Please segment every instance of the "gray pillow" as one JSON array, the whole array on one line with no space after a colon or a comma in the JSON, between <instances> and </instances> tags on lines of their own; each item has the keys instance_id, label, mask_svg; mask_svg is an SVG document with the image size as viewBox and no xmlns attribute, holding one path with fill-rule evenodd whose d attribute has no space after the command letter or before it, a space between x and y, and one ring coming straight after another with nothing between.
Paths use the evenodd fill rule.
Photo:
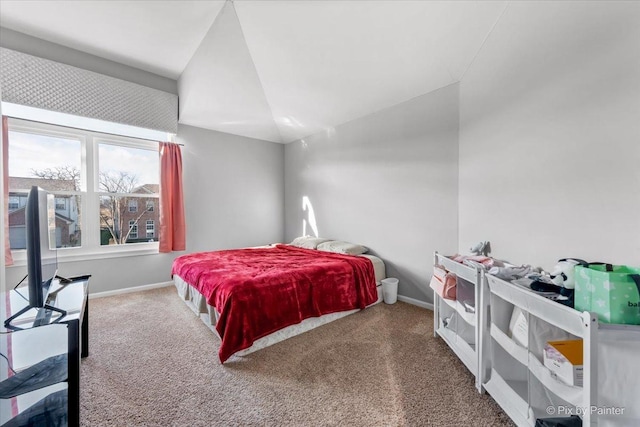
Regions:
<instances>
[{"instance_id":1,"label":"gray pillow","mask_svg":"<svg viewBox=\"0 0 640 427\"><path fill-rule=\"evenodd\" d=\"M327 241L316 246L318 250L352 255L358 255L366 253L369 249L361 245L351 243L343 241Z\"/></svg>"},{"instance_id":2,"label":"gray pillow","mask_svg":"<svg viewBox=\"0 0 640 427\"><path fill-rule=\"evenodd\" d=\"M292 240L291 245L293 246L310 249L317 249L318 245L328 241L329 239L315 237L309 236L302 236Z\"/></svg>"}]
</instances>

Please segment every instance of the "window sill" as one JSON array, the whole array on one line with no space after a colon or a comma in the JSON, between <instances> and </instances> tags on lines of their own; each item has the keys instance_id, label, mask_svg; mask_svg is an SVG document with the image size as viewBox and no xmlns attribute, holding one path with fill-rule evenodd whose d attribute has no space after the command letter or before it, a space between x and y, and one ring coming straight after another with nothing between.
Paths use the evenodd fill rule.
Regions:
<instances>
[{"instance_id":1,"label":"window sill","mask_svg":"<svg viewBox=\"0 0 640 427\"><path fill-rule=\"evenodd\" d=\"M59 264L70 262L78 262L102 259L106 259L128 257L154 255L159 254L159 249L157 244L153 245L145 245L142 247L118 249L108 248L92 251L85 251L81 252L77 251L69 252L65 253L64 249L57 250L57 260ZM27 263L25 251L18 251L13 254L14 263L10 266L6 268L19 267L24 267Z\"/></svg>"}]
</instances>

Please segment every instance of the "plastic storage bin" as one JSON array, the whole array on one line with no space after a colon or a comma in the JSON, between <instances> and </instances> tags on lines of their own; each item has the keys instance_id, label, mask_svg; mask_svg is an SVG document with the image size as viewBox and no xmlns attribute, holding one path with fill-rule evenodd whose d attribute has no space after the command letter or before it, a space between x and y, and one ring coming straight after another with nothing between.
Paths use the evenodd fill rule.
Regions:
<instances>
[{"instance_id":1,"label":"plastic storage bin","mask_svg":"<svg viewBox=\"0 0 640 427\"><path fill-rule=\"evenodd\" d=\"M381 281L382 285L383 298L384 302L388 304L392 304L396 303L397 299L398 279L396 278L386 278Z\"/></svg>"}]
</instances>

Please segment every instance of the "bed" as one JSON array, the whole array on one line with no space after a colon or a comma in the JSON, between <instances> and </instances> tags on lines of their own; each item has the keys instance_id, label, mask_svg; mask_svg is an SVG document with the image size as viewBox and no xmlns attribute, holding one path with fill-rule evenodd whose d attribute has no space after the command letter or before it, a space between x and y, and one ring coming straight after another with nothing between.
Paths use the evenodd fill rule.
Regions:
<instances>
[{"instance_id":1,"label":"bed","mask_svg":"<svg viewBox=\"0 0 640 427\"><path fill-rule=\"evenodd\" d=\"M222 364L233 355L243 356L381 302L380 282L385 276L385 267L381 259L370 254L349 255L304 248L290 245L274 245L266 247L193 253L176 258L172 270L173 281L181 298L222 341L218 354Z\"/></svg>"}]
</instances>

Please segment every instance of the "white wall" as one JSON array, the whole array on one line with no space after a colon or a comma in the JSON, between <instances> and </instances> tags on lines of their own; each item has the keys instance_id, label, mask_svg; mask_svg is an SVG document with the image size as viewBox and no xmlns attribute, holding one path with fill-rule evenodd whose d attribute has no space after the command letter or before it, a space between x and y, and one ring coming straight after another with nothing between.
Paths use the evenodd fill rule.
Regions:
<instances>
[{"instance_id":1,"label":"white wall","mask_svg":"<svg viewBox=\"0 0 640 427\"><path fill-rule=\"evenodd\" d=\"M172 260L181 253L175 254L160 254L120 257L121 258L105 258L71 262L58 261L58 274L65 277L70 277L88 274L92 275L89 290L90 294L126 288L167 282L171 280L170 273ZM26 274L26 266L15 265L6 268L7 288L13 288Z\"/></svg>"},{"instance_id":2,"label":"white wall","mask_svg":"<svg viewBox=\"0 0 640 427\"><path fill-rule=\"evenodd\" d=\"M283 184L284 180L284 145L183 125L179 125L178 142L183 142L184 179L187 228L187 252L263 245L282 241L284 232L283 212L284 200Z\"/></svg>"},{"instance_id":3,"label":"white wall","mask_svg":"<svg viewBox=\"0 0 640 427\"><path fill-rule=\"evenodd\" d=\"M640 2L512 2L462 81L460 89L460 127L459 248L465 248L482 239L491 240L494 255L519 263L529 263L551 268L559 258L570 257L640 265L640 25Z\"/></svg>"},{"instance_id":4,"label":"white wall","mask_svg":"<svg viewBox=\"0 0 640 427\"><path fill-rule=\"evenodd\" d=\"M303 197L308 197L313 208L319 236L363 244L386 262L388 276L400 278L399 294L424 301L432 299L427 287L434 249L448 253L456 251L457 236L458 84L455 84L285 146L285 235L287 242L302 234L303 220L310 221L310 214L303 210ZM309 227L307 234L313 234Z\"/></svg>"}]
</instances>

